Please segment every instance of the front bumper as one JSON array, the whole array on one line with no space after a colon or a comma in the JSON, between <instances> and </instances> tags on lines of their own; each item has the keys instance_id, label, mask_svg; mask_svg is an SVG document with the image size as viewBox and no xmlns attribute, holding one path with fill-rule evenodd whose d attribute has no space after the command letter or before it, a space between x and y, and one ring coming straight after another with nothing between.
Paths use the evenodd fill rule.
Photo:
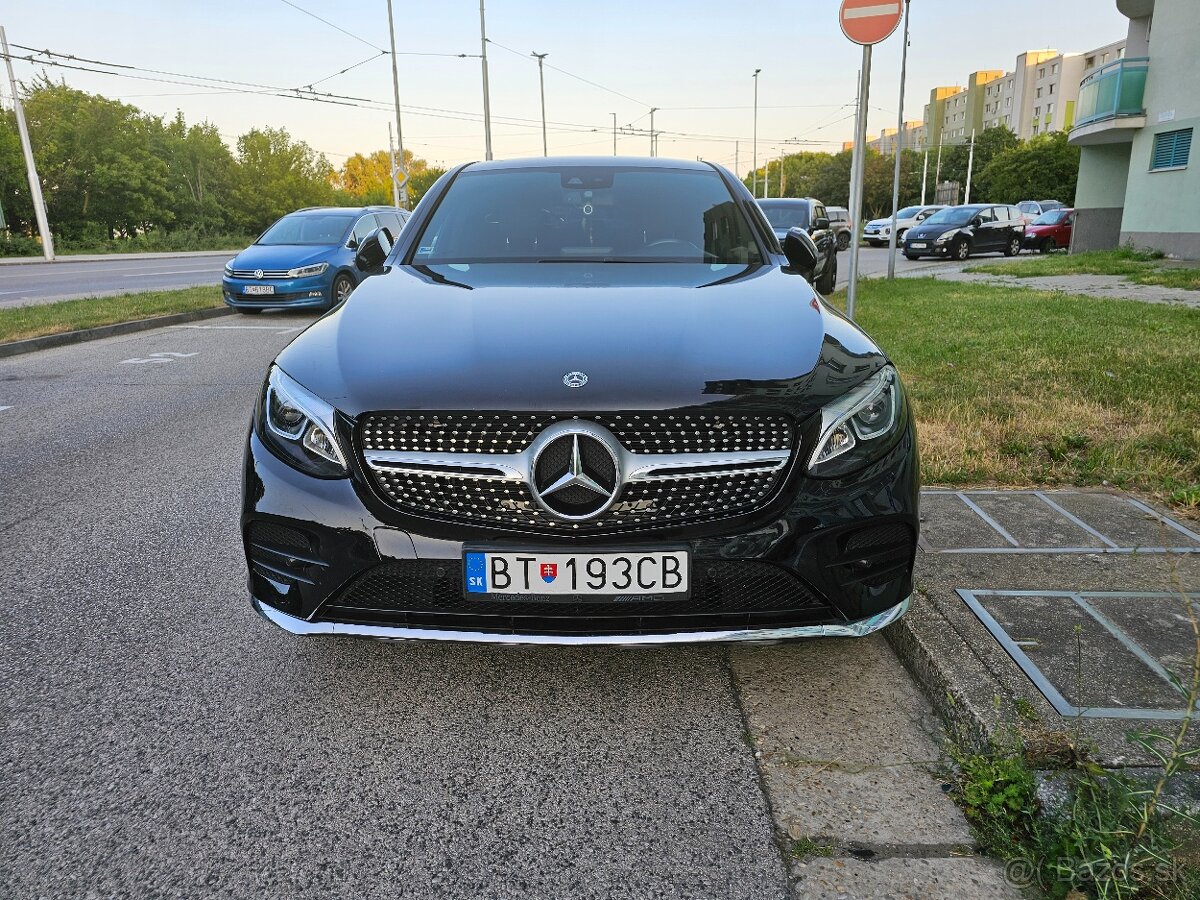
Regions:
<instances>
[{"instance_id":1,"label":"front bumper","mask_svg":"<svg viewBox=\"0 0 1200 900\"><path fill-rule=\"evenodd\" d=\"M765 641L817 636L859 636L878 630L902 615L911 593L918 524L917 455L910 411L905 433L888 453L867 468L843 479L811 479L795 473L774 502L753 516L700 525L573 538L457 526L403 515L386 506L357 471L351 478L324 480L310 477L281 462L251 431L246 454L242 525L253 605L269 620L295 634L349 634L380 638L547 644L655 644L706 641ZM693 569L693 593L681 600L646 597L601 601L570 597L554 601L464 594L463 555L466 548L588 553L624 549L687 548Z\"/></svg>"},{"instance_id":2,"label":"front bumper","mask_svg":"<svg viewBox=\"0 0 1200 900\"><path fill-rule=\"evenodd\" d=\"M714 631L680 632L668 634L622 634L580 635L508 634L489 632L427 629L334 622L313 622L288 615L256 599L252 600L253 607L268 621L295 635L347 635L389 640L414 640L552 646L594 646L598 645L651 646L687 643L768 642L817 637L864 637L892 624L907 612L912 597L907 597L895 606L873 616L853 622L802 626Z\"/></svg>"},{"instance_id":3,"label":"front bumper","mask_svg":"<svg viewBox=\"0 0 1200 900\"><path fill-rule=\"evenodd\" d=\"M238 309L317 308L328 306L331 295L331 280L328 272L319 276L280 280L263 280L223 277L222 284L223 298L226 305ZM267 295L244 294L245 286L260 286L267 285L274 288L275 293Z\"/></svg>"}]
</instances>

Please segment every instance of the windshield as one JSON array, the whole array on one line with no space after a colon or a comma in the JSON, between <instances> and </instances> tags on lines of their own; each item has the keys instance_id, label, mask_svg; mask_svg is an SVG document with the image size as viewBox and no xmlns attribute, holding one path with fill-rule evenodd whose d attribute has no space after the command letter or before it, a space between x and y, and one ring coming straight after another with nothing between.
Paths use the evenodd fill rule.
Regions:
<instances>
[{"instance_id":1,"label":"windshield","mask_svg":"<svg viewBox=\"0 0 1200 900\"><path fill-rule=\"evenodd\" d=\"M286 216L274 224L255 242L260 245L327 245L338 244L355 217L353 214L294 214Z\"/></svg>"},{"instance_id":2,"label":"windshield","mask_svg":"<svg viewBox=\"0 0 1200 900\"><path fill-rule=\"evenodd\" d=\"M967 224L980 211L976 208L970 207L953 207L938 211L924 221L926 225L939 225L962 226Z\"/></svg>"},{"instance_id":3,"label":"windshield","mask_svg":"<svg viewBox=\"0 0 1200 900\"><path fill-rule=\"evenodd\" d=\"M1025 213L1036 214L1040 212L1040 208L1037 203L1026 201L1018 204L1018 208Z\"/></svg>"},{"instance_id":4,"label":"windshield","mask_svg":"<svg viewBox=\"0 0 1200 900\"><path fill-rule=\"evenodd\" d=\"M637 167L567 165L531 168L466 170L454 180L418 240L411 261L417 265L526 262L625 262L760 263L762 258L749 223L716 171Z\"/></svg>"},{"instance_id":5,"label":"windshield","mask_svg":"<svg viewBox=\"0 0 1200 900\"><path fill-rule=\"evenodd\" d=\"M809 206L805 203L768 203L760 202L759 204L770 225L776 230L787 230L794 227L809 228Z\"/></svg>"},{"instance_id":6,"label":"windshield","mask_svg":"<svg viewBox=\"0 0 1200 900\"><path fill-rule=\"evenodd\" d=\"M903 208L896 213L896 219L909 219L914 218L921 211L921 207L917 206Z\"/></svg>"},{"instance_id":7,"label":"windshield","mask_svg":"<svg viewBox=\"0 0 1200 900\"><path fill-rule=\"evenodd\" d=\"M1068 214L1065 209L1057 209L1052 211L1044 213L1035 220L1034 225L1058 225Z\"/></svg>"},{"instance_id":8,"label":"windshield","mask_svg":"<svg viewBox=\"0 0 1200 900\"><path fill-rule=\"evenodd\" d=\"M1041 208L1046 211L1061 208L1065 205L1057 201L1045 200L1040 202Z\"/></svg>"}]
</instances>

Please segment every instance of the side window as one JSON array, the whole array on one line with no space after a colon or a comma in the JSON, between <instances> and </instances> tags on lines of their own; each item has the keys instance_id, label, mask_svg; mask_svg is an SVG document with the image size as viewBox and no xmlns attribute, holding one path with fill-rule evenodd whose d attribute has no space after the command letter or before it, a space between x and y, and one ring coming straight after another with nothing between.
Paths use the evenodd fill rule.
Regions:
<instances>
[{"instance_id":1,"label":"side window","mask_svg":"<svg viewBox=\"0 0 1200 900\"><path fill-rule=\"evenodd\" d=\"M828 214L825 207L818 205L814 207L813 214L814 223L817 219L824 218L828 219Z\"/></svg>"},{"instance_id":2,"label":"side window","mask_svg":"<svg viewBox=\"0 0 1200 900\"><path fill-rule=\"evenodd\" d=\"M398 236L402 223L399 215L391 212L377 214L380 226L386 228L394 240Z\"/></svg>"},{"instance_id":3,"label":"side window","mask_svg":"<svg viewBox=\"0 0 1200 900\"><path fill-rule=\"evenodd\" d=\"M993 208L982 208L977 214L984 224L989 224L996 221L996 217Z\"/></svg>"},{"instance_id":4,"label":"side window","mask_svg":"<svg viewBox=\"0 0 1200 900\"><path fill-rule=\"evenodd\" d=\"M1069 214L1064 224L1069 227L1073 227L1075 223L1077 213L1073 212Z\"/></svg>"},{"instance_id":5,"label":"side window","mask_svg":"<svg viewBox=\"0 0 1200 900\"><path fill-rule=\"evenodd\" d=\"M375 216L370 214L362 217L355 225L352 232L352 239L357 243L361 243L365 237L373 231L377 226Z\"/></svg>"}]
</instances>

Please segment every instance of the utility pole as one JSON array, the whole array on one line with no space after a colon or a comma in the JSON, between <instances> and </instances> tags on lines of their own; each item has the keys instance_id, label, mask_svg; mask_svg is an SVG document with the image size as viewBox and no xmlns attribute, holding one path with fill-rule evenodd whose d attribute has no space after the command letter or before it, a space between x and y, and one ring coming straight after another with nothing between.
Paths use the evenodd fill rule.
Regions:
<instances>
[{"instance_id":1,"label":"utility pole","mask_svg":"<svg viewBox=\"0 0 1200 900\"><path fill-rule=\"evenodd\" d=\"M530 54L538 60L541 104L543 142L543 157L548 156L546 124L546 113L544 87L544 75L543 62L548 53L540 53L533 52Z\"/></svg>"},{"instance_id":2,"label":"utility pole","mask_svg":"<svg viewBox=\"0 0 1200 900\"><path fill-rule=\"evenodd\" d=\"M975 139L975 129L972 130L968 167L964 204L970 204L972 180Z\"/></svg>"},{"instance_id":3,"label":"utility pole","mask_svg":"<svg viewBox=\"0 0 1200 900\"><path fill-rule=\"evenodd\" d=\"M898 121L894 157L894 178L892 199L893 211L889 237L888 280L894 279L895 275L897 244L897 216L899 204L902 151L904 130L904 113L907 54L909 38L909 22L910 0L905 0L905 9Z\"/></svg>"},{"instance_id":4,"label":"utility pole","mask_svg":"<svg viewBox=\"0 0 1200 900\"><path fill-rule=\"evenodd\" d=\"M655 132L654 119L657 108L650 108L650 156L652 157L656 156Z\"/></svg>"},{"instance_id":5,"label":"utility pole","mask_svg":"<svg viewBox=\"0 0 1200 900\"><path fill-rule=\"evenodd\" d=\"M786 150L781 150L781 154L778 162L779 170L779 189L778 196L782 199L785 195L784 191L785 181L784 161L786 156Z\"/></svg>"},{"instance_id":6,"label":"utility pole","mask_svg":"<svg viewBox=\"0 0 1200 900\"><path fill-rule=\"evenodd\" d=\"M404 149L401 125L401 111L399 95L399 84L392 4L392 0L387 0L387 5L393 81L394 107L396 134L399 150L399 172L400 179L397 191L397 168L395 159L392 160L394 205L404 208L408 208L408 194L407 187L408 177L405 165Z\"/></svg>"},{"instance_id":7,"label":"utility pole","mask_svg":"<svg viewBox=\"0 0 1200 900\"><path fill-rule=\"evenodd\" d=\"M924 155L924 159L922 179L921 198L921 204L923 207L926 203L926 194L929 156L929 152L926 148Z\"/></svg>"},{"instance_id":8,"label":"utility pole","mask_svg":"<svg viewBox=\"0 0 1200 900\"><path fill-rule=\"evenodd\" d=\"M389 158L392 187L393 205L399 207L400 205L400 192L399 183L396 177L397 173L396 158L393 140L392 125L390 120L388 124L389 130Z\"/></svg>"},{"instance_id":9,"label":"utility pole","mask_svg":"<svg viewBox=\"0 0 1200 900\"><path fill-rule=\"evenodd\" d=\"M864 44L860 77L859 102L856 117L855 139L853 150L850 192L850 215L852 232L851 236L846 314L853 321L856 301L859 264L859 245L863 231L862 211L863 197L863 169L865 158L872 48L872 44Z\"/></svg>"},{"instance_id":10,"label":"utility pole","mask_svg":"<svg viewBox=\"0 0 1200 900\"><path fill-rule=\"evenodd\" d=\"M487 55L487 43L485 17L484 0L480 0L480 17L483 95L485 142L485 160L493 160L490 108L490 100Z\"/></svg>"},{"instance_id":11,"label":"utility pole","mask_svg":"<svg viewBox=\"0 0 1200 900\"><path fill-rule=\"evenodd\" d=\"M617 113L611 113L613 120L613 153L614 157L618 155L617 142Z\"/></svg>"},{"instance_id":12,"label":"utility pole","mask_svg":"<svg viewBox=\"0 0 1200 900\"><path fill-rule=\"evenodd\" d=\"M740 173L740 142L735 139L735 173L739 181L743 178Z\"/></svg>"},{"instance_id":13,"label":"utility pole","mask_svg":"<svg viewBox=\"0 0 1200 900\"><path fill-rule=\"evenodd\" d=\"M37 172L27 127L11 60L9 48L4 28L0 25L0 47L5 58L13 98L14 108L22 149L25 160L32 203L43 247L43 255L47 261L53 261L55 257L53 239L48 223L45 205Z\"/></svg>"},{"instance_id":14,"label":"utility pole","mask_svg":"<svg viewBox=\"0 0 1200 900\"><path fill-rule=\"evenodd\" d=\"M752 195L757 198L757 127L758 123L757 119L758 101L758 80L761 69L759 68L753 72L754 88L753 138L752 149L752 163L753 167L752 180Z\"/></svg>"}]
</instances>

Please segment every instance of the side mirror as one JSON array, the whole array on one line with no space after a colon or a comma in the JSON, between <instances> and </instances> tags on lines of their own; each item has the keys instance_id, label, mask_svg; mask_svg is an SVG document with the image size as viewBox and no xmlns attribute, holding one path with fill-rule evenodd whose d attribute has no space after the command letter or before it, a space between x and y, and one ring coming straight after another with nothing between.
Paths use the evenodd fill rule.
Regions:
<instances>
[{"instance_id":1,"label":"side mirror","mask_svg":"<svg viewBox=\"0 0 1200 900\"><path fill-rule=\"evenodd\" d=\"M977 217L971 220L970 227L979 227L984 223L981 217Z\"/></svg>"},{"instance_id":2,"label":"side mirror","mask_svg":"<svg viewBox=\"0 0 1200 900\"><path fill-rule=\"evenodd\" d=\"M355 265L360 271L371 273L380 267L390 253L393 245L390 235L385 228L377 228L368 234L358 246L355 255Z\"/></svg>"},{"instance_id":3,"label":"side mirror","mask_svg":"<svg viewBox=\"0 0 1200 900\"><path fill-rule=\"evenodd\" d=\"M928 217L928 213L919 213L914 219L918 222L924 221Z\"/></svg>"},{"instance_id":4,"label":"side mirror","mask_svg":"<svg viewBox=\"0 0 1200 900\"><path fill-rule=\"evenodd\" d=\"M823 217L821 217L814 220L813 228L817 230L822 230L830 228L830 219Z\"/></svg>"},{"instance_id":5,"label":"side mirror","mask_svg":"<svg viewBox=\"0 0 1200 900\"><path fill-rule=\"evenodd\" d=\"M813 281L814 271L818 258L818 250L811 237L802 228L796 227L789 230L783 242L783 250L788 261L789 267L801 274L809 282Z\"/></svg>"}]
</instances>

